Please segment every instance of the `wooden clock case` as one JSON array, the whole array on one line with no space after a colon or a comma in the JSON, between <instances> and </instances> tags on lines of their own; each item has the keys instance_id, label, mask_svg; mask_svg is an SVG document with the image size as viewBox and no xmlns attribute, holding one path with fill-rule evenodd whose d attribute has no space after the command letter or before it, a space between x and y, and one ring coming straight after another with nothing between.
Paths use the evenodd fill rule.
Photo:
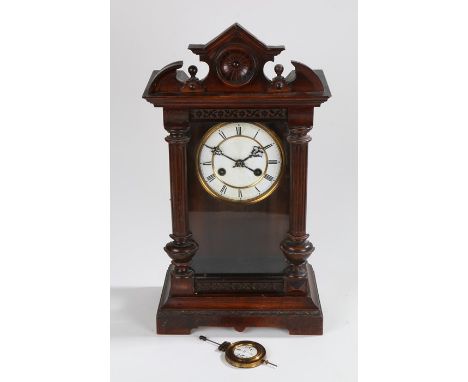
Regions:
<instances>
[{"instance_id":1,"label":"wooden clock case","mask_svg":"<svg viewBox=\"0 0 468 382\"><path fill-rule=\"evenodd\" d=\"M168 131L172 218L172 240L163 248L172 260L167 272L157 316L157 333L162 334L189 334L193 328L204 326L233 327L240 332L247 327L278 327L288 329L290 334L323 334L323 318L314 273L307 260L314 250L306 232L307 165L309 133L312 127L314 107L318 107L331 96L323 73L292 60L294 70L284 78L282 65L275 65L276 76L271 80L264 75L264 66L283 50L284 46L267 46L238 24L235 24L205 45L189 45L189 49L210 67L205 79L198 79L196 66L189 67L189 76L180 70L183 64L180 60L153 72L142 97L157 107L163 107L164 128ZM285 167L277 189L267 199L251 204L239 203L217 199L204 190L197 176L196 152L203 134L215 124L229 121L262 123L275 133L285 152Z\"/></svg>"}]
</instances>

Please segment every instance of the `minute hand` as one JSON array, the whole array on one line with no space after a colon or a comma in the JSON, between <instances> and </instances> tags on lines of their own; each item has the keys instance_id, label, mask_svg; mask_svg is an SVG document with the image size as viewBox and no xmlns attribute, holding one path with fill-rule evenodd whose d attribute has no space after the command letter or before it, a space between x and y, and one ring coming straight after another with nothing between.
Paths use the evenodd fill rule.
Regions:
<instances>
[{"instance_id":1,"label":"minute hand","mask_svg":"<svg viewBox=\"0 0 468 382\"><path fill-rule=\"evenodd\" d=\"M260 146L255 146L252 150L250 154L250 155L243 159L242 158L242 162L244 162L248 159L252 157L258 157L262 155L264 151L263 148L259 147Z\"/></svg>"},{"instance_id":2,"label":"minute hand","mask_svg":"<svg viewBox=\"0 0 468 382\"><path fill-rule=\"evenodd\" d=\"M251 154L250 155L240 161L244 162L248 159L254 156Z\"/></svg>"}]
</instances>

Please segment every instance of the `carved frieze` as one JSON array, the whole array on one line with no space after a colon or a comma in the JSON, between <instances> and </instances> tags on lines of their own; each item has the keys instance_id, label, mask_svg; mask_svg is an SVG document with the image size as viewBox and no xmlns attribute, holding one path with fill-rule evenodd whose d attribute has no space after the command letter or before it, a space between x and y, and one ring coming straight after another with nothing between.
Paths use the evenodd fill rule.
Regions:
<instances>
[{"instance_id":1,"label":"carved frieze","mask_svg":"<svg viewBox=\"0 0 468 382\"><path fill-rule=\"evenodd\" d=\"M279 109L192 109L190 113L190 117L192 121L195 120L285 120L287 117L287 110L278 108Z\"/></svg>"}]
</instances>

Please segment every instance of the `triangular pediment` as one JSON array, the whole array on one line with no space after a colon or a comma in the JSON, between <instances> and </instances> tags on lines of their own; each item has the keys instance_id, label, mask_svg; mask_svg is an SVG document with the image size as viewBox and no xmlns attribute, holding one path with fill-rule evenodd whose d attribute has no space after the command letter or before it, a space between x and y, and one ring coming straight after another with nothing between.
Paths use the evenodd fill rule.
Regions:
<instances>
[{"instance_id":1,"label":"triangular pediment","mask_svg":"<svg viewBox=\"0 0 468 382\"><path fill-rule=\"evenodd\" d=\"M282 45L278 46L270 46L266 45L238 23L235 23L206 44L190 44L188 48L189 50L198 55L203 56L211 53L209 52L217 51L219 47L224 45L228 42L233 43L237 43L246 45L268 56L273 57L277 55L286 48Z\"/></svg>"}]
</instances>

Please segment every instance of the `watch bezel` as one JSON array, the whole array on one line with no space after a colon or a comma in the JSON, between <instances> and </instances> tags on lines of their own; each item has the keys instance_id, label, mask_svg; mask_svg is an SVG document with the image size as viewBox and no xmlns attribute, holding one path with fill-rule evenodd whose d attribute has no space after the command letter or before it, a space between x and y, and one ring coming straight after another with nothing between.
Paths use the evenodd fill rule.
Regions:
<instances>
[{"instance_id":1,"label":"watch bezel","mask_svg":"<svg viewBox=\"0 0 468 382\"><path fill-rule=\"evenodd\" d=\"M242 341L238 341L233 343L226 349L225 354L225 358L228 363L236 367L243 368L252 368L261 365L264 361L266 355L266 351L262 344L252 341L248 341L244 340ZM234 350L237 345L252 346L257 350L257 354L255 356L247 358L242 358L238 357L234 354Z\"/></svg>"}]
</instances>

